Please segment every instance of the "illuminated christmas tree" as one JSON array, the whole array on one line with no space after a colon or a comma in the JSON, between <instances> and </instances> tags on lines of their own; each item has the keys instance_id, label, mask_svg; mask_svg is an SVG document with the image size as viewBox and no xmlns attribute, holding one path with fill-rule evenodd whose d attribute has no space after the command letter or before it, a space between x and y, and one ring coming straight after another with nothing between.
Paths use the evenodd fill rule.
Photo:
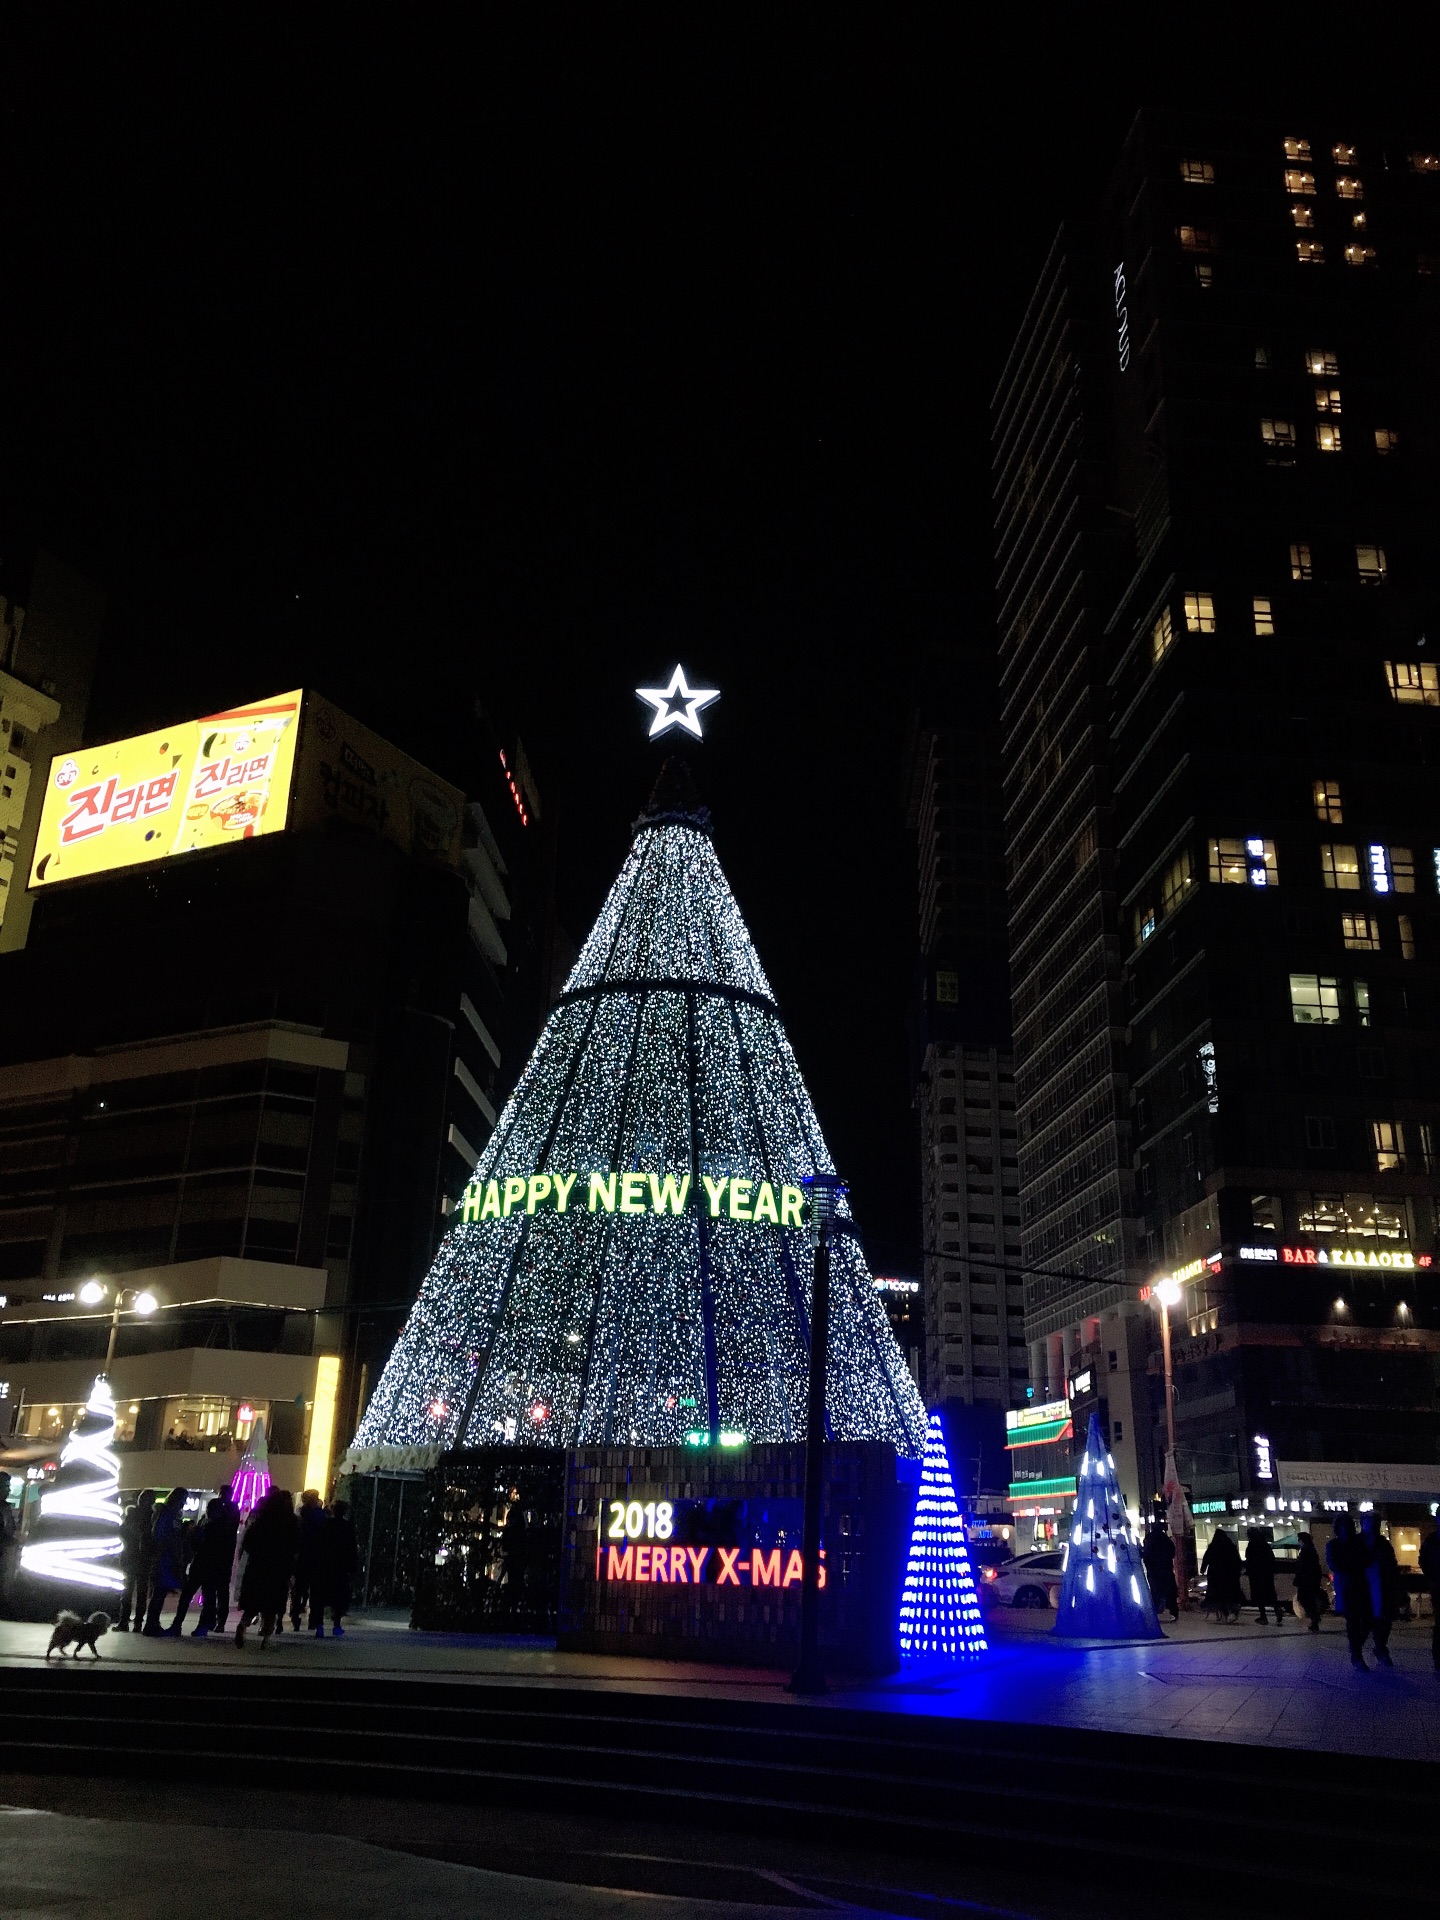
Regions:
<instances>
[{"instance_id":1,"label":"illuminated christmas tree","mask_svg":"<svg viewBox=\"0 0 1440 1920\"><path fill-rule=\"evenodd\" d=\"M1145 1575L1137 1532L1129 1525L1113 1461L1103 1442L1098 1417L1092 1413L1077 1482L1077 1497L1054 1632L1064 1637L1123 1640L1163 1638Z\"/></svg>"},{"instance_id":2,"label":"illuminated christmas tree","mask_svg":"<svg viewBox=\"0 0 1440 1920\"><path fill-rule=\"evenodd\" d=\"M974 1658L988 1651L964 1522L956 1496L940 1416L932 1413L926 1437L920 1484L899 1615L899 1639L902 1658Z\"/></svg>"},{"instance_id":3,"label":"illuminated christmas tree","mask_svg":"<svg viewBox=\"0 0 1440 1920\"><path fill-rule=\"evenodd\" d=\"M573 1444L796 1440L804 1436L812 1253L801 1216L803 1175L834 1169L767 980L713 848L709 822L680 763L669 761L635 831L631 850L484 1154L363 1419L355 1446L517 1442ZM913 1458L924 1444L925 1412L881 1305L844 1204L832 1259L827 1424L832 1437L885 1439Z\"/></svg>"},{"instance_id":4,"label":"illuminated christmas tree","mask_svg":"<svg viewBox=\"0 0 1440 1920\"><path fill-rule=\"evenodd\" d=\"M232 1495L242 1516L247 1515L264 1497L272 1485L268 1467L268 1444L264 1417L260 1416L255 1421L239 1467L232 1481Z\"/></svg>"},{"instance_id":5,"label":"illuminated christmas tree","mask_svg":"<svg viewBox=\"0 0 1440 1920\"><path fill-rule=\"evenodd\" d=\"M21 1567L32 1576L70 1586L119 1590L125 1585L119 1568L121 1507L118 1498L119 1463L113 1448L116 1421L113 1395L104 1375L95 1380L87 1405L63 1446L55 1480L40 1498L40 1515L21 1553Z\"/></svg>"}]
</instances>

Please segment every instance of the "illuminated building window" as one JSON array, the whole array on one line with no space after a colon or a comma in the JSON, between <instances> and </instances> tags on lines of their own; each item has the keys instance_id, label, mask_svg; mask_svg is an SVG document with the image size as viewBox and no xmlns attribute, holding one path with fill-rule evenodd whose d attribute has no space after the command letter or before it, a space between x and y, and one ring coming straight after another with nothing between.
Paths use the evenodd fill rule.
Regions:
<instances>
[{"instance_id":1,"label":"illuminated building window","mask_svg":"<svg viewBox=\"0 0 1440 1920\"><path fill-rule=\"evenodd\" d=\"M1292 973L1289 977L1293 1021L1297 1024L1327 1026L1340 1024L1339 981L1336 977Z\"/></svg>"},{"instance_id":2,"label":"illuminated building window","mask_svg":"<svg viewBox=\"0 0 1440 1920\"><path fill-rule=\"evenodd\" d=\"M1184 595L1184 612L1187 631L1193 633L1212 633L1216 630L1212 595L1205 593L1192 593Z\"/></svg>"},{"instance_id":3,"label":"illuminated building window","mask_svg":"<svg viewBox=\"0 0 1440 1920\"><path fill-rule=\"evenodd\" d=\"M1326 889L1356 891L1361 889L1360 871L1357 850L1354 846L1340 845L1321 845L1320 852L1323 878Z\"/></svg>"},{"instance_id":4,"label":"illuminated building window","mask_svg":"<svg viewBox=\"0 0 1440 1920\"><path fill-rule=\"evenodd\" d=\"M1298 229L1307 230L1313 228L1315 223L1314 208L1305 202L1295 202L1291 208L1291 215L1294 226Z\"/></svg>"},{"instance_id":5,"label":"illuminated building window","mask_svg":"<svg viewBox=\"0 0 1440 1920\"><path fill-rule=\"evenodd\" d=\"M1321 421L1316 424L1316 442L1319 450L1325 452L1337 452L1342 450L1341 430L1339 425L1331 421Z\"/></svg>"},{"instance_id":6,"label":"illuminated building window","mask_svg":"<svg viewBox=\"0 0 1440 1920\"><path fill-rule=\"evenodd\" d=\"M1433 861L1437 892L1440 892L1440 848L1433 849Z\"/></svg>"},{"instance_id":7,"label":"illuminated building window","mask_svg":"<svg viewBox=\"0 0 1440 1920\"><path fill-rule=\"evenodd\" d=\"M1372 916L1349 913L1342 915L1342 932L1344 945L1347 949L1363 951L1380 951L1380 936L1379 921Z\"/></svg>"},{"instance_id":8,"label":"illuminated building window","mask_svg":"<svg viewBox=\"0 0 1440 1920\"><path fill-rule=\"evenodd\" d=\"M1262 888L1278 886L1278 868L1273 840L1258 838L1212 838L1209 842L1209 877L1212 883L1248 885Z\"/></svg>"},{"instance_id":9,"label":"illuminated building window","mask_svg":"<svg viewBox=\"0 0 1440 1920\"><path fill-rule=\"evenodd\" d=\"M1410 153L1409 160L1412 171L1422 175L1440 175L1440 156L1433 152L1418 151Z\"/></svg>"},{"instance_id":10,"label":"illuminated building window","mask_svg":"<svg viewBox=\"0 0 1440 1920\"><path fill-rule=\"evenodd\" d=\"M1142 945L1155 933L1157 922L1154 906L1136 907L1133 916L1135 943L1138 946Z\"/></svg>"},{"instance_id":11,"label":"illuminated building window","mask_svg":"<svg viewBox=\"0 0 1440 1920\"><path fill-rule=\"evenodd\" d=\"M1353 992L1358 1024L1365 1029L1372 1025L1369 987L1365 980L1356 979L1353 983Z\"/></svg>"},{"instance_id":12,"label":"illuminated building window","mask_svg":"<svg viewBox=\"0 0 1440 1920\"><path fill-rule=\"evenodd\" d=\"M1171 609L1165 608L1153 625L1151 638L1152 648L1152 663L1158 663L1173 644L1174 635Z\"/></svg>"},{"instance_id":13,"label":"illuminated building window","mask_svg":"<svg viewBox=\"0 0 1440 1920\"><path fill-rule=\"evenodd\" d=\"M1388 428L1375 428L1374 437L1376 451L1383 454L1391 452L1397 449L1399 444L1399 435L1396 430Z\"/></svg>"},{"instance_id":14,"label":"illuminated building window","mask_svg":"<svg viewBox=\"0 0 1440 1920\"><path fill-rule=\"evenodd\" d=\"M1268 349L1262 345L1255 348L1255 366L1257 370L1268 370L1270 363Z\"/></svg>"},{"instance_id":15,"label":"illuminated building window","mask_svg":"<svg viewBox=\"0 0 1440 1920\"><path fill-rule=\"evenodd\" d=\"M1207 160L1183 159L1178 163L1182 180L1189 184L1213 184L1215 177L1213 164Z\"/></svg>"},{"instance_id":16,"label":"illuminated building window","mask_svg":"<svg viewBox=\"0 0 1440 1920\"><path fill-rule=\"evenodd\" d=\"M1345 247L1344 254L1347 264L1354 266L1365 266L1373 263L1377 257L1375 247L1355 241Z\"/></svg>"},{"instance_id":17,"label":"illuminated building window","mask_svg":"<svg viewBox=\"0 0 1440 1920\"><path fill-rule=\"evenodd\" d=\"M1322 242L1312 239L1298 239L1296 243L1297 259L1301 264L1323 264L1325 259L1324 247Z\"/></svg>"},{"instance_id":18,"label":"illuminated building window","mask_svg":"<svg viewBox=\"0 0 1440 1920\"><path fill-rule=\"evenodd\" d=\"M1389 849L1389 868L1394 891L1398 893L1415 893L1415 868L1413 851L1408 848L1396 846Z\"/></svg>"},{"instance_id":19,"label":"illuminated building window","mask_svg":"<svg viewBox=\"0 0 1440 1920\"><path fill-rule=\"evenodd\" d=\"M1343 824L1342 796L1339 783L1331 780L1316 780L1313 784L1313 797L1317 819L1333 824Z\"/></svg>"},{"instance_id":20,"label":"illuminated building window","mask_svg":"<svg viewBox=\"0 0 1440 1920\"><path fill-rule=\"evenodd\" d=\"M1317 387L1315 391L1315 405L1318 413L1338 416L1342 411L1342 402L1341 391L1337 388Z\"/></svg>"},{"instance_id":21,"label":"illuminated building window","mask_svg":"<svg viewBox=\"0 0 1440 1920\"><path fill-rule=\"evenodd\" d=\"M1368 226L1366 212L1362 210L1352 213L1351 223L1354 230L1363 230Z\"/></svg>"},{"instance_id":22,"label":"illuminated building window","mask_svg":"<svg viewBox=\"0 0 1440 1920\"><path fill-rule=\"evenodd\" d=\"M1294 423L1286 420L1265 418L1260 421L1262 439L1272 462L1288 463L1294 458L1296 443L1296 431Z\"/></svg>"},{"instance_id":23,"label":"illuminated building window","mask_svg":"<svg viewBox=\"0 0 1440 1920\"><path fill-rule=\"evenodd\" d=\"M1387 578L1387 563L1384 549L1377 546L1357 544L1355 551L1358 577L1362 584L1382 584Z\"/></svg>"},{"instance_id":24,"label":"illuminated building window","mask_svg":"<svg viewBox=\"0 0 1440 1920\"><path fill-rule=\"evenodd\" d=\"M1257 637L1274 636L1275 630L1271 601L1267 598L1256 597L1252 601L1255 633Z\"/></svg>"},{"instance_id":25,"label":"illuminated building window","mask_svg":"<svg viewBox=\"0 0 1440 1920\"><path fill-rule=\"evenodd\" d=\"M1394 700L1402 704L1421 704L1440 707L1440 679L1435 663L1387 662L1385 666L1387 684Z\"/></svg>"},{"instance_id":26,"label":"illuminated building window","mask_svg":"<svg viewBox=\"0 0 1440 1920\"><path fill-rule=\"evenodd\" d=\"M1162 877L1161 904L1163 913L1168 915L1178 908L1195 884L1189 849L1184 849Z\"/></svg>"},{"instance_id":27,"label":"illuminated building window","mask_svg":"<svg viewBox=\"0 0 1440 1920\"><path fill-rule=\"evenodd\" d=\"M1339 376L1338 357L1328 350L1318 349L1308 349L1305 356L1306 371L1315 376Z\"/></svg>"},{"instance_id":28,"label":"illuminated building window","mask_svg":"<svg viewBox=\"0 0 1440 1920\"><path fill-rule=\"evenodd\" d=\"M1213 230L1185 224L1176 227L1177 237L1183 250L1190 253L1211 254L1217 251L1217 238Z\"/></svg>"},{"instance_id":29,"label":"illuminated building window","mask_svg":"<svg viewBox=\"0 0 1440 1920\"><path fill-rule=\"evenodd\" d=\"M1339 165L1351 165L1355 163L1357 156L1356 148L1350 144L1338 142L1332 145L1332 158Z\"/></svg>"},{"instance_id":30,"label":"illuminated building window","mask_svg":"<svg viewBox=\"0 0 1440 1920\"><path fill-rule=\"evenodd\" d=\"M1355 176L1339 175L1336 180L1336 193L1339 198L1347 200L1362 200L1364 196L1363 183Z\"/></svg>"},{"instance_id":31,"label":"illuminated building window","mask_svg":"<svg viewBox=\"0 0 1440 1920\"><path fill-rule=\"evenodd\" d=\"M1316 190L1314 174L1308 171L1296 168L1284 170L1284 186L1289 193L1314 196Z\"/></svg>"},{"instance_id":32,"label":"illuminated building window","mask_svg":"<svg viewBox=\"0 0 1440 1920\"><path fill-rule=\"evenodd\" d=\"M1405 1171L1405 1137L1403 1123L1396 1121L1374 1120L1371 1125L1377 1172Z\"/></svg>"},{"instance_id":33,"label":"illuminated building window","mask_svg":"<svg viewBox=\"0 0 1440 1920\"><path fill-rule=\"evenodd\" d=\"M1343 1234L1350 1237L1377 1238L1403 1242L1409 1239L1406 1215L1393 1201L1366 1193L1332 1194L1317 1193L1312 1195L1299 1194L1298 1229L1300 1233L1319 1235Z\"/></svg>"},{"instance_id":34,"label":"illuminated building window","mask_svg":"<svg viewBox=\"0 0 1440 1920\"><path fill-rule=\"evenodd\" d=\"M1195 264L1195 277L1198 284L1207 289L1214 285L1214 269L1212 263L1201 261Z\"/></svg>"},{"instance_id":35,"label":"illuminated building window","mask_svg":"<svg viewBox=\"0 0 1440 1920\"><path fill-rule=\"evenodd\" d=\"M1414 960L1417 956L1412 922L1410 916L1402 914L1397 917L1397 927L1400 943L1402 960Z\"/></svg>"},{"instance_id":36,"label":"illuminated building window","mask_svg":"<svg viewBox=\"0 0 1440 1920\"><path fill-rule=\"evenodd\" d=\"M1289 549L1291 576L1293 581L1309 581L1313 579L1313 567L1311 551L1307 543L1291 543Z\"/></svg>"},{"instance_id":37,"label":"illuminated building window","mask_svg":"<svg viewBox=\"0 0 1440 1920\"><path fill-rule=\"evenodd\" d=\"M1308 139L1299 137L1286 137L1283 142L1285 158L1291 161L1311 159L1311 147Z\"/></svg>"},{"instance_id":38,"label":"illuminated building window","mask_svg":"<svg viewBox=\"0 0 1440 1920\"><path fill-rule=\"evenodd\" d=\"M1333 1117L1324 1115L1306 1115L1305 1121L1306 1148L1319 1151L1333 1150L1336 1144L1336 1131Z\"/></svg>"}]
</instances>

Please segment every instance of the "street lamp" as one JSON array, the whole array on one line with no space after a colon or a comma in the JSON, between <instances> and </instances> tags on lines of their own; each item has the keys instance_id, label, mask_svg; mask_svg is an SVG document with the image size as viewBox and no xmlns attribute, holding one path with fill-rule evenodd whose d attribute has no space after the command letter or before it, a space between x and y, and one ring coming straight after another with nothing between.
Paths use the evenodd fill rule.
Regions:
<instances>
[{"instance_id":1,"label":"street lamp","mask_svg":"<svg viewBox=\"0 0 1440 1920\"><path fill-rule=\"evenodd\" d=\"M1167 1448L1166 1459L1166 1476L1172 1476L1178 1490L1171 1337L1170 1332L1170 1309L1180 1304L1184 1293L1181 1283L1172 1276L1166 1276L1153 1284L1150 1295L1159 1302L1161 1321ZM1178 1532L1176 1524L1175 1499L1167 1502L1167 1528L1173 1539L1175 1557L1176 1591L1179 1605L1184 1608L1188 1603L1188 1578L1185 1557L1185 1539L1182 1518ZM1183 1517L1183 1500L1179 1510Z\"/></svg>"},{"instance_id":2,"label":"street lamp","mask_svg":"<svg viewBox=\"0 0 1440 1920\"><path fill-rule=\"evenodd\" d=\"M792 1692L815 1695L827 1691L819 1654L820 1539L823 1495L823 1455L830 1285L830 1251L839 1202L847 1190L844 1182L834 1173L816 1173L803 1178L801 1184L808 1192L814 1264L811 1306L802 1548L801 1659L789 1687Z\"/></svg>"},{"instance_id":3,"label":"street lamp","mask_svg":"<svg viewBox=\"0 0 1440 1920\"><path fill-rule=\"evenodd\" d=\"M147 1317L157 1310L160 1303L153 1293L143 1288L115 1288L108 1342L103 1372L107 1377L114 1357L120 1315L128 1299L130 1310L142 1317ZM108 1284L97 1279L91 1279L83 1284L77 1296L83 1305L98 1306L112 1290Z\"/></svg>"}]
</instances>

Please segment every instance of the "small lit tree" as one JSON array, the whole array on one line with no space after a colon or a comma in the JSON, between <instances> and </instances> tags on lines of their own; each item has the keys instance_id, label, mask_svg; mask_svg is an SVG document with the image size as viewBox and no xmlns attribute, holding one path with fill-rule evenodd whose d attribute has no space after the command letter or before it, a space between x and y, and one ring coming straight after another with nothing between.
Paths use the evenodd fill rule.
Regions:
<instances>
[{"instance_id":1,"label":"small lit tree","mask_svg":"<svg viewBox=\"0 0 1440 1920\"><path fill-rule=\"evenodd\" d=\"M1054 1632L1063 1637L1112 1640L1163 1638L1147 1581L1137 1533L1129 1524L1113 1461L1102 1438L1098 1417L1092 1413L1077 1482L1077 1499Z\"/></svg>"},{"instance_id":2,"label":"small lit tree","mask_svg":"<svg viewBox=\"0 0 1440 1920\"><path fill-rule=\"evenodd\" d=\"M930 1414L899 1618L900 1650L903 1658L973 1659L988 1649L968 1548L965 1525L956 1495L939 1414Z\"/></svg>"},{"instance_id":3,"label":"small lit tree","mask_svg":"<svg viewBox=\"0 0 1440 1920\"><path fill-rule=\"evenodd\" d=\"M35 1577L77 1587L121 1590L125 1582L119 1566L121 1509L118 1497L119 1463L113 1447L116 1422L114 1398L105 1376L97 1377L83 1413L64 1444L54 1482L40 1498L40 1516L21 1553L21 1569Z\"/></svg>"}]
</instances>

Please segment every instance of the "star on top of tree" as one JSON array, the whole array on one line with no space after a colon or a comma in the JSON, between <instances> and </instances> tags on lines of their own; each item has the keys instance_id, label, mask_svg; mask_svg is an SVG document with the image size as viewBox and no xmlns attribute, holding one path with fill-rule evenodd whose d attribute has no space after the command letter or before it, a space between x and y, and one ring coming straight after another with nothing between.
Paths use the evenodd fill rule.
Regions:
<instances>
[{"instance_id":1,"label":"star on top of tree","mask_svg":"<svg viewBox=\"0 0 1440 1920\"><path fill-rule=\"evenodd\" d=\"M636 689L637 697L653 706L655 710L647 735L652 739L676 727L682 728L698 739L703 738L699 713L720 697L718 689L691 688L686 680L683 668L677 664L667 688Z\"/></svg>"}]
</instances>

